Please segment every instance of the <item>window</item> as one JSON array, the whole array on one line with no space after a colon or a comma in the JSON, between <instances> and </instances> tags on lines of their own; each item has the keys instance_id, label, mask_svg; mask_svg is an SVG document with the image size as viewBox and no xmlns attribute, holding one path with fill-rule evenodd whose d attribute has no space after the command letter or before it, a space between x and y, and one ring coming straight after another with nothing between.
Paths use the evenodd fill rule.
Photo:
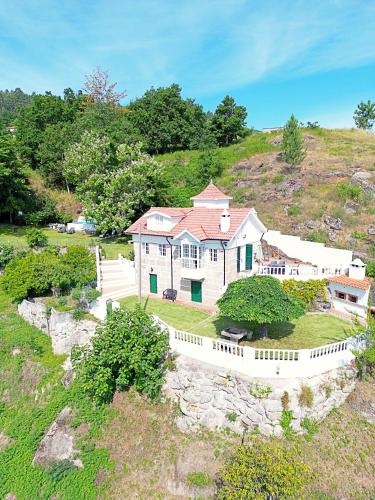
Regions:
<instances>
[{"instance_id":1,"label":"window","mask_svg":"<svg viewBox=\"0 0 375 500\"><path fill-rule=\"evenodd\" d=\"M149 255L150 251L149 247L149 243L142 243L142 249L144 254Z\"/></svg>"},{"instance_id":2,"label":"window","mask_svg":"<svg viewBox=\"0 0 375 500\"><path fill-rule=\"evenodd\" d=\"M213 262L217 262L218 258L218 253L217 249L213 249L211 248L209 249L210 261Z\"/></svg>"},{"instance_id":3,"label":"window","mask_svg":"<svg viewBox=\"0 0 375 500\"><path fill-rule=\"evenodd\" d=\"M358 297L350 294L348 294L348 299L350 302L357 303L358 301Z\"/></svg>"},{"instance_id":4,"label":"window","mask_svg":"<svg viewBox=\"0 0 375 500\"><path fill-rule=\"evenodd\" d=\"M161 215L157 214L155 217L155 222L160 225L164 224L163 223L164 217Z\"/></svg>"},{"instance_id":5,"label":"window","mask_svg":"<svg viewBox=\"0 0 375 500\"><path fill-rule=\"evenodd\" d=\"M167 245L165 244L159 244L159 254L162 256L166 256L167 252Z\"/></svg>"},{"instance_id":6,"label":"window","mask_svg":"<svg viewBox=\"0 0 375 500\"><path fill-rule=\"evenodd\" d=\"M202 248L196 245L184 244L182 246L182 267L187 268L196 269L202 267Z\"/></svg>"},{"instance_id":7,"label":"window","mask_svg":"<svg viewBox=\"0 0 375 500\"><path fill-rule=\"evenodd\" d=\"M342 292L336 290L335 293L336 297L340 299L345 300L346 298L346 294Z\"/></svg>"}]
</instances>

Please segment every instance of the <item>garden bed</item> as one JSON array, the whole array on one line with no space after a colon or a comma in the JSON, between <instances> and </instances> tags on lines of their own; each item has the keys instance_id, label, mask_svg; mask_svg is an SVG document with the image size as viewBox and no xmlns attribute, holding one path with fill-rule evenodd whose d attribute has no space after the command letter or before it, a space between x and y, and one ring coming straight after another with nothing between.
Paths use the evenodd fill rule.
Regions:
<instances>
[{"instance_id":1,"label":"garden bed","mask_svg":"<svg viewBox=\"0 0 375 500\"><path fill-rule=\"evenodd\" d=\"M307 315L293 321L281 323L275 323L269 327L269 339L259 339L259 329L256 325L245 322L237 323L227 318L217 316L196 308L152 298L143 298L143 304L149 313L157 315L165 322L177 329L213 338L220 338L220 331L230 326L238 326L254 332L253 340L241 342L241 345L249 345L253 347L263 347L282 349L297 349L312 348L343 340L349 336L350 323L327 313ZM137 297L132 296L118 300L122 305L133 308L137 303Z\"/></svg>"}]
</instances>

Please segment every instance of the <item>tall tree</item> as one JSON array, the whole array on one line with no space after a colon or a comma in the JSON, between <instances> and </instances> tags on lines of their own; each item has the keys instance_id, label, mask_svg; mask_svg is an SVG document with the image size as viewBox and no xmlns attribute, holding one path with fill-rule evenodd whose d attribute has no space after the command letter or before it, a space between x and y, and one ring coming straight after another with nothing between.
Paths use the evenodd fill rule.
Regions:
<instances>
[{"instance_id":1,"label":"tall tree","mask_svg":"<svg viewBox=\"0 0 375 500\"><path fill-rule=\"evenodd\" d=\"M0 214L6 214L10 223L12 223L14 216L18 211L22 211L28 203L30 195L29 189L27 185L25 176L16 155L13 137L5 133L0 133Z\"/></svg>"},{"instance_id":2,"label":"tall tree","mask_svg":"<svg viewBox=\"0 0 375 500\"><path fill-rule=\"evenodd\" d=\"M261 337L267 337L268 325L274 322L282 322L297 318L303 315L306 311L306 307L299 299L287 295L283 290L280 281L275 278L268 276L255 276L235 281L230 283L225 293L217 302L220 311L220 315L228 317L235 321L247 321L254 322L260 325Z\"/></svg>"},{"instance_id":3,"label":"tall tree","mask_svg":"<svg viewBox=\"0 0 375 500\"><path fill-rule=\"evenodd\" d=\"M305 157L306 153L305 149L302 135L297 118L292 114L290 118L284 127L283 132L283 137L281 145L281 152L283 160L291 166L295 166L301 163Z\"/></svg>"},{"instance_id":4,"label":"tall tree","mask_svg":"<svg viewBox=\"0 0 375 500\"><path fill-rule=\"evenodd\" d=\"M367 130L371 130L375 121L375 103L369 100L366 102L360 102L354 112L354 116L353 116L356 126L363 129Z\"/></svg>"},{"instance_id":5,"label":"tall tree","mask_svg":"<svg viewBox=\"0 0 375 500\"><path fill-rule=\"evenodd\" d=\"M245 107L236 105L235 101L231 96L226 96L219 105L218 105L212 118L212 126L216 135L219 145L227 146L235 142L244 135L246 128L245 121L246 123L247 112Z\"/></svg>"},{"instance_id":6,"label":"tall tree","mask_svg":"<svg viewBox=\"0 0 375 500\"><path fill-rule=\"evenodd\" d=\"M16 90L6 90L0 91L0 124L7 125L12 124L15 120L20 109L21 109L29 105L32 99L32 96L25 93L19 88L14 89Z\"/></svg>"},{"instance_id":7,"label":"tall tree","mask_svg":"<svg viewBox=\"0 0 375 500\"><path fill-rule=\"evenodd\" d=\"M90 75L86 75L86 80L84 84L84 89L86 92L90 102L115 107L120 105L120 100L126 96L126 91L116 92L117 83L111 83L109 80L109 76L108 72L103 70L99 67L96 67Z\"/></svg>"}]
</instances>

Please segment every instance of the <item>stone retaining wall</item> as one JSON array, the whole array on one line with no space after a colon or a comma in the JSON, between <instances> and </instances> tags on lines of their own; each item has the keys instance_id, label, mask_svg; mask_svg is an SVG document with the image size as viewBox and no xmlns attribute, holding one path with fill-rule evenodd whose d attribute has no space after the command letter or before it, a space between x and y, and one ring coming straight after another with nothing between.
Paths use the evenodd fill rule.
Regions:
<instances>
[{"instance_id":1,"label":"stone retaining wall","mask_svg":"<svg viewBox=\"0 0 375 500\"><path fill-rule=\"evenodd\" d=\"M250 429L257 426L260 432L267 435L282 435L280 420L283 409L281 399L286 390L290 401L288 407L293 413L292 427L295 431L301 431L300 423L305 416L317 420L323 419L333 407L340 406L354 388L356 375L355 369L349 366L333 370L321 375L303 379L254 379L199 362L187 357L179 356L176 361L176 370L168 372L164 390L165 395L178 403L181 413L177 418L177 424L180 430L187 431L203 426L211 429L228 427L240 434L246 427ZM299 398L302 385L309 386L315 395L311 409L300 405Z\"/></svg>"},{"instance_id":2,"label":"stone retaining wall","mask_svg":"<svg viewBox=\"0 0 375 500\"><path fill-rule=\"evenodd\" d=\"M42 302L30 302L24 299L18 307L18 312L27 322L36 327L51 337L53 352L58 355L61 354L70 354L73 345L83 345L88 344L90 338L94 335L97 325L96 321L86 320L81 320L77 321L73 319L71 312L59 312L52 308L49 316L48 313L48 307Z\"/></svg>"}]
</instances>

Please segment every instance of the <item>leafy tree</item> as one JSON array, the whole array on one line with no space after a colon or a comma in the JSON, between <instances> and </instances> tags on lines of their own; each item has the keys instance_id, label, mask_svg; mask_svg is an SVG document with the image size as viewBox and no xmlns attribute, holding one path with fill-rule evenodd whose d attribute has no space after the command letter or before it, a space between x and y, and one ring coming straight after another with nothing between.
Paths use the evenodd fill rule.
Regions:
<instances>
[{"instance_id":1,"label":"leafy tree","mask_svg":"<svg viewBox=\"0 0 375 500\"><path fill-rule=\"evenodd\" d=\"M251 321L261 325L261 337L267 337L267 325L274 322L282 322L297 318L301 316L305 313L306 307L303 302L293 296L289 296L285 293L279 280L270 276L255 276L231 282L223 295L217 302L219 309L220 315L229 317L235 321Z\"/></svg>"},{"instance_id":2,"label":"leafy tree","mask_svg":"<svg viewBox=\"0 0 375 500\"><path fill-rule=\"evenodd\" d=\"M246 130L245 121L246 123L247 112L245 107L236 105L235 101L231 96L226 96L219 105L218 105L212 118L212 127L217 138L218 143L223 146L227 146L235 142L245 134Z\"/></svg>"},{"instance_id":3,"label":"leafy tree","mask_svg":"<svg viewBox=\"0 0 375 500\"><path fill-rule=\"evenodd\" d=\"M84 86L84 90L86 91L89 102L95 103L99 103L103 105L112 107L119 106L120 100L126 96L126 92L116 92L115 89L118 83L111 83L109 80L109 76L108 72L103 70L99 67L96 67L90 75L86 75L86 80Z\"/></svg>"},{"instance_id":4,"label":"leafy tree","mask_svg":"<svg viewBox=\"0 0 375 500\"><path fill-rule=\"evenodd\" d=\"M46 245L48 244L48 240L46 235L44 234L42 230L35 228L29 228L26 232L26 239L27 243L30 248L47 246Z\"/></svg>"},{"instance_id":5,"label":"leafy tree","mask_svg":"<svg viewBox=\"0 0 375 500\"><path fill-rule=\"evenodd\" d=\"M12 222L15 214L19 211L23 211L29 202L30 192L27 184L25 175L17 158L15 149L14 140L9 134L4 133L0 133L0 214L7 214L9 222Z\"/></svg>"},{"instance_id":6,"label":"leafy tree","mask_svg":"<svg viewBox=\"0 0 375 500\"><path fill-rule=\"evenodd\" d=\"M306 153L304 146L303 138L301 132L298 121L292 113L291 118L287 122L283 130L283 138L281 144L281 152L283 160L291 166L295 166L301 163L305 157Z\"/></svg>"},{"instance_id":7,"label":"leafy tree","mask_svg":"<svg viewBox=\"0 0 375 500\"><path fill-rule=\"evenodd\" d=\"M288 450L275 443L264 442L256 438L251 444L240 446L232 457L230 457L223 469L219 472L217 498L221 500L250 500L286 498L298 498L309 479L310 475L309 467L299 460L297 452L293 450Z\"/></svg>"},{"instance_id":8,"label":"leafy tree","mask_svg":"<svg viewBox=\"0 0 375 500\"><path fill-rule=\"evenodd\" d=\"M368 374L375 375L375 320L370 317L367 326L360 324L358 320L354 321L352 329L352 336L355 337L360 336L364 341L364 347L363 347L355 353L356 357L356 361L360 378L365 378Z\"/></svg>"},{"instance_id":9,"label":"leafy tree","mask_svg":"<svg viewBox=\"0 0 375 500\"><path fill-rule=\"evenodd\" d=\"M12 259L15 255L14 247L10 245L6 244L1 244L0 247L0 269L4 268Z\"/></svg>"},{"instance_id":10,"label":"leafy tree","mask_svg":"<svg viewBox=\"0 0 375 500\"><path fill-rule=\"evenodd\" d=\"M15 120L20 109L29 105L32 99L32 96L25 93L19 88L14 89L16 90L4 90L0 91L0 124L7 125L12 124Z\"/></svg>"},{"instance_id":11,"label":"leafy tree","mask_svg":"<svg viewBox=\"0 0 375 500\"><path fill-rule=\"evenodd\" d=\"M87 217L95 221L99 230L103 232L114 232L121 233L129 226L134 217L156 202L162 196L164 185L163 170L156 160L147 154L142 152L140 145L129 146L125 144L119 146L114 154L108 137L102 137L94 133L85 133L81 142L71 147L66 154L64 166L68 180L76 185L76 191L85 209Z\"/></svg>"},{"instance_id":12,"label":"leafy tree","mask_svg":"<svg viewBox=\"0 0 375 500\"><path fill-rule=\"evenodd\" d=\"M360 102L355 111L353 118L357 127L362 129L371 130L375 121L375 103L369 100L366 102Z\"/></svg>"},{"instance_id":13,"label":"leafy tree","mask_svg":"<svg viewBox=\"0 0 375 500\"><path fill-rule=\"evenodd\" d=\"M198 181L200 185L206 186L210 181L220 176L223 169L223 165L220 161L218 155L217 150L209 147L203 147L200 152L198 158L196 172L196 181Z\"/></svg>"},{"instance_id":14,"label":"leafy tree","mask_svg":"<svg viewBox=\"0 0 375 500\"><path fill-rule=\"evenodd\" d=\"M127 118L141 135L145 150L151 154L162 153L184 149L194 149L200 144L202 136L206 133L208 122L202 107L190 99L182 99L180 85L174 84L169 87L162 87L148 90L142 97L132 102L128 108Z\"/></svg>"},{"instance_id":15,"label":"leafy tree","mask_svg":"<svg viewBox=\"0 0 375 500\"><path fill-rule=\"evenodd\" d=\"M143 309L138 307L134 310L120 309L110 314L104 326L98 326L90 346L75 348L72 354L73 363L83 388L94 401L98 404L110 402L116 389L122 391L133 385L138 392L153 398L158 397L163 384L166 367L166 357L169 349L168 334L160 329Z\"/></svg>"}]
</instances>

